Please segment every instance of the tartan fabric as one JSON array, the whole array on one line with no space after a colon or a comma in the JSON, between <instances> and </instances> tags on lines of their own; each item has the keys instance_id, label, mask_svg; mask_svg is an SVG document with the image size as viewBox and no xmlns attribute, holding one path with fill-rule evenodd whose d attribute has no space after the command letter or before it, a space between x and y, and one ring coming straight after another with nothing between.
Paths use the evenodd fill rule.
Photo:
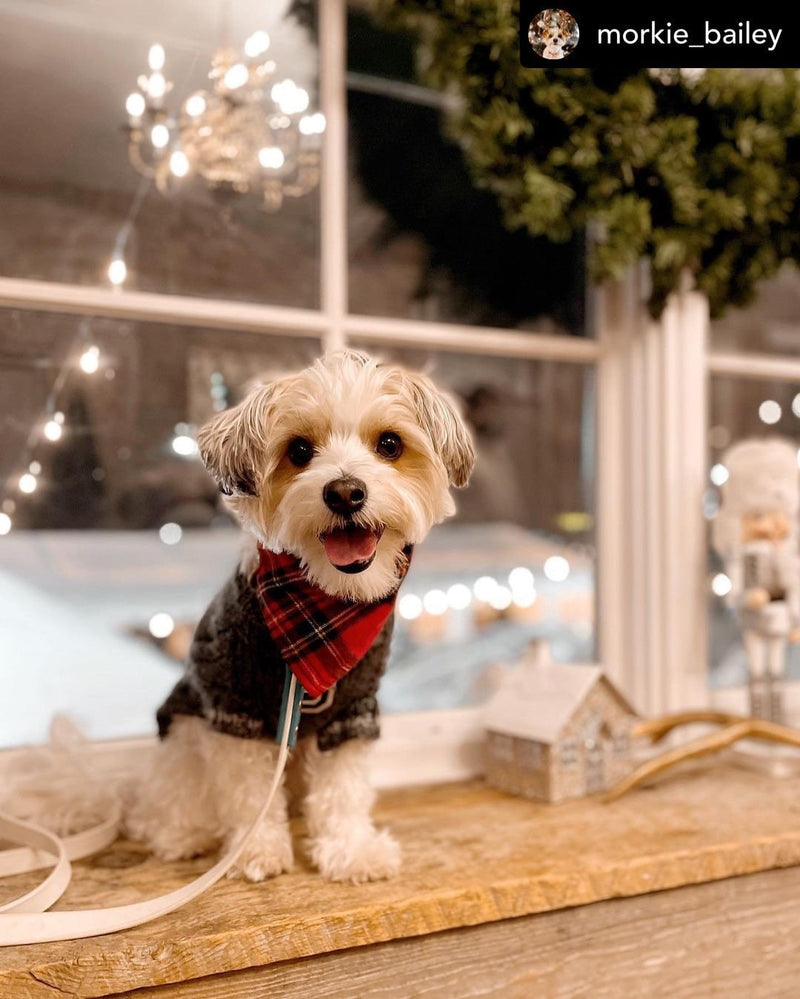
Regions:
<instances>
[{"instance_id":1,"label":"tartan fabric","mask_svg":"<svg viewBox=\"0 0 800 999\"><path fill-rule=\"evenodd\" d=\"M329 595L309 581L298 559L290 554L270 552L259 545L260 560L254 579L256 593L265 623L283 658L309 696L317 698L349 672L366 654L378 637L394 608L397 589L383 600L368 604L351 601ZM409 545L404 551L405 557L398 566L398 588L407 571L411 550Z\"/></svg>"}]
</instances>

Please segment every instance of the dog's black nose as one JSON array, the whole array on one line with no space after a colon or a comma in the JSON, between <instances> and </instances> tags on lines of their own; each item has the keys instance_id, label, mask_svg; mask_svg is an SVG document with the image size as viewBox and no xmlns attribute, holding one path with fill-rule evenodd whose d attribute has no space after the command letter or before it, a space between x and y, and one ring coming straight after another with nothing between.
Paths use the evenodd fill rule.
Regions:
<instances>
[{"instance_id":1,"label":"dog's black nose","mask_svg":"<svg viewBox=\"0 0 800 999\"><path fill-rule=\"evenodd\" d=\"M323 490L323 499L328 508L335 513L346 516L355 513L364 506L367 496L366 484L361 480L354 477L342 477L326 484Z\"/></svg>"}]
</instances>

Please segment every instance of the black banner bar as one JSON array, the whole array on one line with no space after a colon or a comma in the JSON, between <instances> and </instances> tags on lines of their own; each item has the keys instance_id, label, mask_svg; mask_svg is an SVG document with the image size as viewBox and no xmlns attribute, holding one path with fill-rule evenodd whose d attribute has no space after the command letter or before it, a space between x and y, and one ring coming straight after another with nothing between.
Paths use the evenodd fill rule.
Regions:
<instances>
[{"instance_id":1,"label":"black banner bar","mask_svg":"<svg viewBox=\"0 0 800 999\"><path fill-rule=\"evenodd\" d=\"M631 69L649 67L703 68L710 67L753 68L800 67L800 29L789 5L728 4L644 3L625 13L629 5L611 2L571 3L569 8L542 8L542 0L521 0L519 32L520 56L523 66L533 68L572 68L587 67Z\"/></svg>"}]
</instances>

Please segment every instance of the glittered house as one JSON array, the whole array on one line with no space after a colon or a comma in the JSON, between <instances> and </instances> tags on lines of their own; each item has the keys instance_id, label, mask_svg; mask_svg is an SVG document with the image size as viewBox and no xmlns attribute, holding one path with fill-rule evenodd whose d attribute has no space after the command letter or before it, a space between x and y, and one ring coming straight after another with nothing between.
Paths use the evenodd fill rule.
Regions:
<instances>
[{"instance_id":1,"label":"glittered house","mask_svg":"<svg viewBox=\"0 0 800 999\"><path fill-rule=\"evenodd\" d=\"M505 677L500 687L487 706L484 720L487 731L486 756L486 779L490 785L500 790L547 802L554 802L607 790L630 771L630 730L636 719L635 711L597 665L553 663L545 646L537 646Z\"/></svg>"}]
</instances>

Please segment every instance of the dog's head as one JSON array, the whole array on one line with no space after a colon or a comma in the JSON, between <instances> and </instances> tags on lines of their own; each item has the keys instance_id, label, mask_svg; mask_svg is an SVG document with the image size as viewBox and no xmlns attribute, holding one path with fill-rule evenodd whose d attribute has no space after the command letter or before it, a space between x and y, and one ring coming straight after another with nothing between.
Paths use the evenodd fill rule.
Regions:
<instances>
[{"instance_id":1,"label":"dog's head","mask_svg":"<svg viewBox=\"0 0 800 999\"><path fill-rule=\"evenodd\" d=\"M329 354L304 370L280 378L253 391L240 405L217 416L197 435L201 456L244 526L270 549L293 553L305 564L310 579L329 593L366 601L377 600L396 587L396 568L405 545L420 542L431 527L456 511L448 486L466 486L475 458L472 440L452 400L423 375L392 365L382 365L360 353L346 351Z\"/></svg>"}]
</instances>

